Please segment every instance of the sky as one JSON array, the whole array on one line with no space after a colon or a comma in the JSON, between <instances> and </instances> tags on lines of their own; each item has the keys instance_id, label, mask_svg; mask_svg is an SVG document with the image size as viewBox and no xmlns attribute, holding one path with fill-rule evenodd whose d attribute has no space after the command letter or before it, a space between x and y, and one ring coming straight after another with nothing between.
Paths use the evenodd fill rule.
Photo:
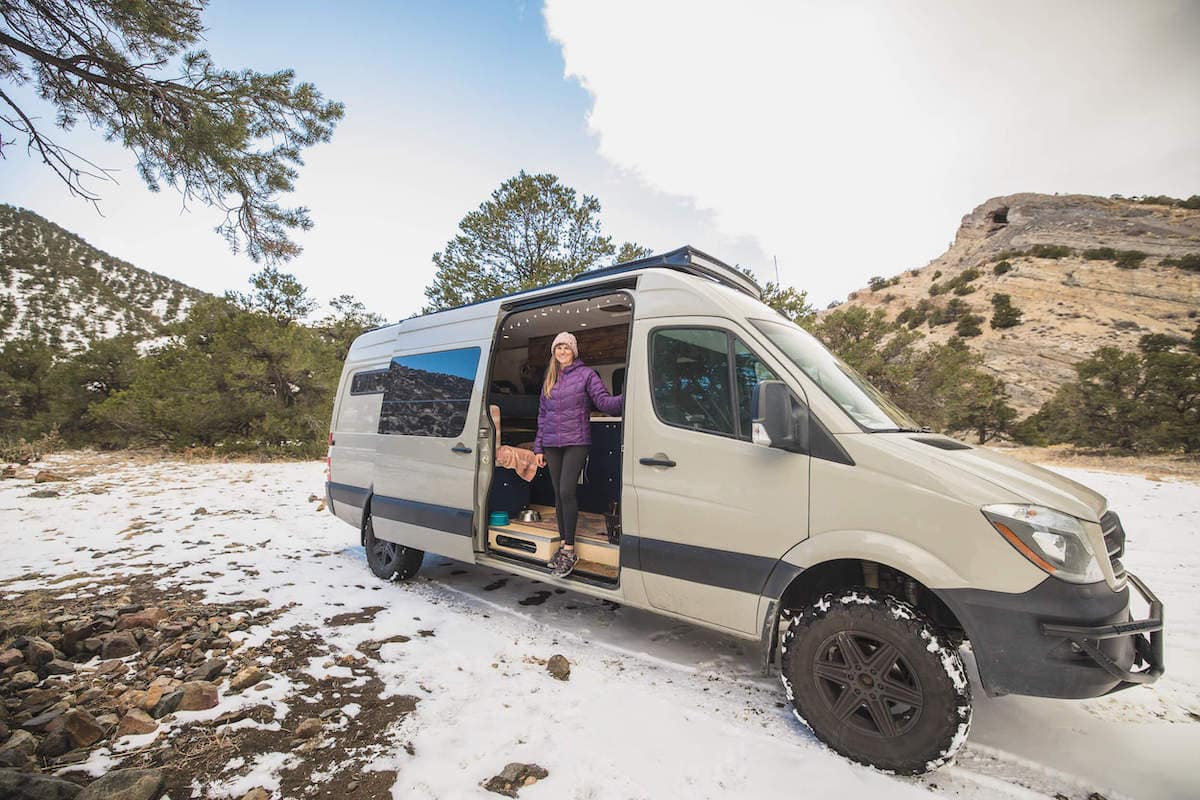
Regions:
<instances>
[{"instance_id":1,"label":"sky","mask_svg":"<svg viewBox=\"0 0 1200 800\"><path fill-rule=\"evenodd\" d=\"M307 150L296 192L282 202L309 207L315 228L296 237L305 252L286 265L320 302L349 292L392 321L418 312L434 271L431 258L456 232L458 221L517 171L548 172L601 202L603 226L616 242L634 241L660 252L686 244L802 290L819 308L866 284L869 278L922 266L946 250L964 214L990 197L1018 192L1188 196L1200 190L1200 3L1188 0L968 3L950 2L583 2L342 3L213 1L205 12L206 46L219 66L267 71L288 67L348 109L330 141ZM256 265L212 232L222 214L181 200L170 188L151 194L137 176L132 156L82 123L59 139L94 162L117 170L119 184L99 184L101 213L75 197L17 143L0 163L0 201L34 210L118 258L211 292L243 290ZM15 94L48 122L54 113L23 88Z\"/></svg>"}]
</instances>

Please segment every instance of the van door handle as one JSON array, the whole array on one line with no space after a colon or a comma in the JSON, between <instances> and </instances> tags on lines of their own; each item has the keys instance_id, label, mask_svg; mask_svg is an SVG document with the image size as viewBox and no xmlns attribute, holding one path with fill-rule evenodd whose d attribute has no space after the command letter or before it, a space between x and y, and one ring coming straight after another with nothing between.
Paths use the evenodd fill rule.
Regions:
<instances>
[{"instance_id":1,"label":"van door handle","mask_svg":"<svg viewBox=\"0 0 1200 800\"><path fill-rule=\"evenodd\" d=\"M468 454L472 452L471 448L467 447L460 443L451 448L452 452L459 453Z\"/></svg>"},{"instance_id":2,"label":"van door handle","mask_svg":"<svg viewBox=\"0 0 1200 800\"><path fill-rule=\"evenodd\" d=\"M651 466L672 467L676 466L676 461L665 458L644 457L638 460L640 464Z\"/></svg>"}]
</instances>

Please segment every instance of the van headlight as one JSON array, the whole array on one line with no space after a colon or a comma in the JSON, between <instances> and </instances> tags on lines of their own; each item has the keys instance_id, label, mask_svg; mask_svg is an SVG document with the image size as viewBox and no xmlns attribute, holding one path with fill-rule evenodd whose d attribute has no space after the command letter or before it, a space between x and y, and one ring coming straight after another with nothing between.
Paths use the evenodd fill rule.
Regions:
<instances>
[{"instance_id":1,"label":"van headlight","mask_svg":"<svg viewBox=\"0 0 1200 800\"><path fill-rule=\"evenodd\" d=\"M1042 506L1011 504L998 504L982 507L982 512L994 528L1031 562L1051 575L1073 583L1093 583L1104 579L1103 573L1081 522L1072 516Z\"/></svg>"}]
</instances>

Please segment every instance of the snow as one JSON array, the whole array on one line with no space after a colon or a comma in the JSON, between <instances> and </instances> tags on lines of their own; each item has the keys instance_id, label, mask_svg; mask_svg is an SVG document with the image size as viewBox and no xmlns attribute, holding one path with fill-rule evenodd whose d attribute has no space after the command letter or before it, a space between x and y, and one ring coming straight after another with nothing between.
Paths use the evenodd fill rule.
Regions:
<instances>
[{"instance_id":1,"label":"snow","mask_svg":"<svg viewBox=\"0 0 1200 800\"><path fill-rule=\"evenodd\" d=\"M963 650L976 703L970 736L954 764L920 779L895 778L849 762L824 748L794 715L777 677L759 677L757 646L697 627L568 592L531 607L516 601L553 586L429 555L416 580L388 585L370 576L355 531L306 499L323 493L323 462L258 464L141 463L111 459L97 474L57 485L61 498L31 499L28 479L0 482L0 581L36 571L53 577L85 573L55 585L65 593L87 594L97 580L123 573L155 574L160 586L195 588L213 602L264 597L283 613L243 637L253 645L300 624L316 627L335 654L306 664L309 675L352 674L332 661L364 641L404 634L409 642L383 645L373 666L388 694L413 694L421 703L398 724L396 742L412 743L413 756L398 744L371 766L396 770L395 798L492 797L477 786L511 761L535 762L549 769L549 777L520 791L523 798L848 796L923 797L931 792L960 798L1086 796L1163 798L1200 795L1200 781L1192 763L1200 742L1200 540L1200 485L1073 469L1059 471L1102 492L1121 516L1129 538L1124 562L1165 602L1167 673L1157 684L1083 702L983 695L968 649ZM238 797L252 786L277 787L279 771L295 754L267 753L232 762L218 783L195 787L202 797ZM277 674L264 693L225 695L217 709L179 714L166 731L249 704L270 703L279 721L300 698L297 685ZM102 771L118 761L142 736L94 752L88 768ZM324 619L371 606L385 607L372 620L333 628ZM569 682L554 681L540 663L559 652L573 665ZM88 456L58 455L41 466L69 470ZM45 584L37 578L6 584L5 598ZM344 701L345 718L359 716L359 704ZM507 583L491 592L483 588L500 578Z\"/></svg>"}]
</instances>

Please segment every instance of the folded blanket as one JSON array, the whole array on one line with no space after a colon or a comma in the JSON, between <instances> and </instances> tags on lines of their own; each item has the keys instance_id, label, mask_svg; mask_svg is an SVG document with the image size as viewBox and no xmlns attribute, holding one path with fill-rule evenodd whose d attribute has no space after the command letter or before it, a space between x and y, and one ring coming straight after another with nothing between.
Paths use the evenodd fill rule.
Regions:
<instances>
[{"instance_id":1,"label":"folded blanket","mask_svg":"<svg viewBox=\"0 0 1200 800\"><path fill-rule=\"evenodd\" d=\"M500 445L496 452L496 464L501 467L512 469L524 480L528 482L533 480L537 470L536 456L531 450L507 445Z\"/></svg>"}]
</instances>

